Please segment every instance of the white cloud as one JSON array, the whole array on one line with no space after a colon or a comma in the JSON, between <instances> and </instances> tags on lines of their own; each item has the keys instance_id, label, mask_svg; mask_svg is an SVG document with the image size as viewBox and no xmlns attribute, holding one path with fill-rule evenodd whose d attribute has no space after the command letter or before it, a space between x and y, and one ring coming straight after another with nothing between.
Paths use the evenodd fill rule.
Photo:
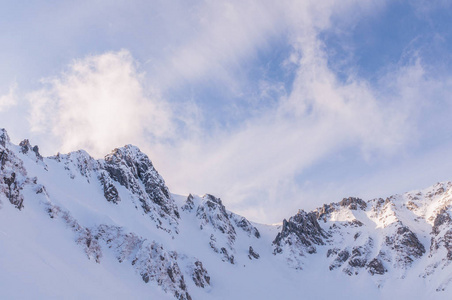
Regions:
<instances>
[{"instance_id":1,"label":"white cloud","mask_svg":"<svg viewBox=\"0 0 452 300\"><path fill-rule=\"evenodd\" d=\"M356 12L355 2L351 1L338 8L333 2L326 5L309 2L287 2L291 8L285 12L292 12L287 20L292 36L294 51L290 61L298 66L291 94L281 97L276 109L265 110L259 116L247 120L244 125L232 131L218 131L209 138L181 142L176 148L160 147L153 149L174 190L183 192L192 191L199 193L210 192L222 195L234 209L240 209L252 218L267 220L271 216L287 214L287 206L301 206L306 197L315 195L309 187L302 186L294 180L296 175L333 154L351 148L360 148L363 158L369 162L378 158L397 154L416 143L419 133L416 124L425 101L434 94L435 83L427 77L420 61L415 59L409 64L389 69L377 86L351 74L346 82L340 81L328 65L328 56L317 34L331 26L331 17L338 9L348 16L347 7ZM380 5L371 2L362 3L361 10L369 11ZM308 199L319 204L326 196Z\"/></svg>"},{"instance_id":2,"label":"white cloud","mask_svg":"<svg viewBox=\"0 0 452 300\"><path fill-rule=\"evenodd\" d=\"M29 119L32 131L51 134L60 141L60 151L70 151L80 148L85 149L95 156L100 156L109 152L112 148L129 143L143 144L146 136L150 141L163 137L173 130L170 120L171 114L165 103L160 100L158 93L153 93L143 87L142 80L143 74L139 73L135 62L128 51L124 51L110 52L96 56L92 56L76 61L70 65L67 71L57 78L44 80L45 87L28 95L31 111Z\"/></svg>"},{"instance_id":3,"label":"white cloud","mask_svg":"<svg viewBox=\"0 0 452 300\"><path fill-rule=\"evenodd\" d=\"M150 63L153 67L153 72L149 76L163 88L171 88L187 82L211 81L220 81L226 86L233 91L241 88L244 78L238 78L243 61L256 55L259 49L269 46L272 39L283 32L284 20L282 5L278 5L273 1L245 1L225 1L221 2L209 1L195 1L195 5L187 9L190 16L181 21L174 19L174 23L183 23L186 28L191 28L192 30L184 31L184 35L178 38L183 41L176 48L168 46L168 50L162 57L150 59Z\"/></svg>"},{"instance_id":4,"label":"white cloud","mask_svg":"<svg viewBox=\"0 0 452 300\"><path fill-rule=\"evenodd\" d=\"M338 190L337 185L329 188L306 182L297 182L296 177L307 169L336 153L349 149L360 149L362 156L370 162L375 158L395 155L414 143L419 135L419 128L415 126L428 99L439 88L444 91L450 83L439 83L428 77L421 61L416 59L406 65L393 67L374 85L352 74L343 83L329 67L327 51L318 34L342 21L353 27L354 21L382 6L381 1L296 1L287 0L279 3L268 1L256 3L252 1L202 2L189 12L191 17L182 21L183 27L192 26L196 30L185 30L182 42L163 55L153 59L151 73L144 74L128 51L112 52L77 60L59 77L44 80L44 87L28 95L32 130L59 142L59 151L70 151L83 148L96 156L102 156L113 148L128 143L138 144L149 155L174 192L212 193L225 197L227 206L245 214L252 219L262 221L277 221L305 201L323 201ZM249 118L229 128L204 128L200 126L203 120L216 117L200 108L196 98L181 104L168 103L161 95L186 82L210 81L213 77L222 80L225 87L238 90L247 83L248 78L235 77L246 59L254 59L259 49L271 46L271 39L279 35L287 36L293 50L285 63L295 69L295 76L290 93L279 83L274 84L263 81L257 94L268 96L268 90L278 96L273 105L260 108ZM322 196L316 197L317 188L323 188Z\"/></svg>"},{"instance_id":5,"label":"white cloud","mask_svg":"<svg viewBox=\"0 0 452 300\"><path fill-rule=\"evenodd\" d=\"M6 111L8 109L13 106L17 104L18 100L17 99L16 92L17 86L16 82L9 87L9 90L7 94L3 95L0 96L0 112Z\"/></svg>"}]
</instances>

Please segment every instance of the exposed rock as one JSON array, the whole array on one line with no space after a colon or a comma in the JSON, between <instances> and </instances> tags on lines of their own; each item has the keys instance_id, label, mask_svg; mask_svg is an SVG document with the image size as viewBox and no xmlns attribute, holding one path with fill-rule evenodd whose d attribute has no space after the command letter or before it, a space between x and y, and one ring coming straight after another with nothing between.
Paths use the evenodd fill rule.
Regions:
<instances>
[{"instance_id":1,"label":"exposed rock","mask_svg":"<svg viewBox=\"0 0 452 300\"><path fill-rule=\"evenodd\" d=\"M360 227L364 225L362 222L356 219L353 220L347 223L349 225L353 227Z\"/></svg>"},{"instance_id":2,"label":"exposed rock","mask_svg":"<svg viewBox=\"0 0 452 300\"><path fill-rule=\"evenodd\" d=\"M28 139L26 139L22 141L19 144L19 145L21 148L20 152L21 151L24 154L28 153L28 151L32 149L32 147Z\"/></svg>"},{"instance_id":3,"label":"exposed rock","mask_svg":"<svg viewBox=\"0 0 452 300\"><path fill-rule=\"evenodd\" d=\"M134 194L138 196L143 211L156 221L159 228L171 231L171 227L177 232L177 227L179 215L177 207L168 190L162 177L158 174L149 158L136 147L129 145L116 149L110 154L105 157L105 163L101 164L103 169L107 171L112 179L118 182ZM169 223L169 227L163 224L163 220Z\"/></svg>"},{"instance_id":4,"label":"exposed rock","mask_svg":"<svg viewBox=\"0 0 452 300\"><path fill-rule=\"evenodd\" d=\"M347 207L351 210L355 210L359 209L362 210L366 209L367 205L366 202L359 198L351 197L347 198L345 198L341 201L338 204L343 207Z\"/></svg>"},{"instance_id":5,"label":"exposed rock","mask_svg":"<svg viewBox=\"0 0 452 300\"><path fill-rule=\"evenodd\" d=\"M113 180L105 173L107 172L101 172L99 177L99 181L101 182L103 189L104 193L104 197L108 200L107 201L117 204L121 201L118 191L114 185Z\"/></svg>"},{"instance_id":6,"label":"exposed rock","mask_svg":"<svg viewBox=\"0 0 452 300\"><path fill-rule=\"evenodd\" d=\"M37 159L41 160L42 162L43 158L39 152L39 148L37 145L33 146L30 143L28 139L26 139L19 143L19 145L21 148L20 152L21 151L24 154L26 154L30 152L33 152Z\"/></svg>"},{"instance_id":7,"label":"exposed rock","mask_svg":"<svg viewBox=\"0 0 452 300\"><path fill-rule=\"evenodd\" d=\"M351 260L350 258L349 264L350 266L358 268L362 268L366 265L367 259L363 258L352 258Z\"/></svg>"},{"instance_id":8,"label":"exposed rock","mask_svg":"<svg viewBox=\"0 0 452 300\"><path fill-rule=\"evenodd\" d=\"M22 188L19 184L16 179L16 173L12 172L9 177L3 177L3 181L7 186L6 195L12 205L13 204L17 209L21 210L24 207L23 204L24 199L22 193L21 195L20 191Z\"/></svg>"},{"instance_id":9,"label":"exposed rock","mask_svg":"<svg viewBox=\"0 0 452 300\"><path fill-rule=\"evenodd\" d=\"M331 248L333 249L328 249L327 253L327 257L331 257L330 256L338 254L340 250L339 248Z\"/></svg>"},{"instance_id":10,"label":"exposed rock","mask_svg":"<svg viewBox=\"0 0 452 300\"><path fill-rule=\"evenodd\" d=\"M448 211L447 207L443 207L436 216L432 229L432 233L430 251L431 255L437 252L441 247L445 248L447 252L446 257L447 260L452 260L452 229L449 228L452 226L452 220Z\"/></svg>"},{"instance_id":11,"label":"exposed rock","mask_svg":"<svg viewBox=\"0 0 452 300\"><path fill-rule=\"evenodd\" d=\"M23 161L12 151L9 149L10 145L9 137L4 129L0 131L0 160L1 164L0 187L0 191L9 201L13 205L20 210L24 208L24 198L22 191L27 184L34 184L31 179L27 177L27 173L23 165Z\"/></svg>"},{"instance_id":12,"label":"exposed rock","mask_svg":"<svg viewBox=\"0 0 452 300\"><path fill-rule=\"evenodd\" d=\"M234 221L236 226L240 228L244 231L248 233L249 236L253 236L257 238L260 238L260 234L257 228L252 225L245 217L240 216L233 213L230 213L229 218L233 220Z\"/></svg>"},{"instance_id":13,"label":"exposed rock","mask_svg":"<svg viewBox=\"0 0 452 300\"><path fill-rule=\"evenodd\" d=\"M385 244L390 247L394 251L395 263L403 267L407 267L412 263L414 259L420 258L425 252L425 248L414 233L406 226L400 225L397 229L396 234L391 236L386 236L385 240Z\"/></svg>"},{"instance_id":14,"label":"exposed rock","mask_svg":"<svg viewBox=\"0 0 452 300\"><path fill-rule=\"evenodd\" d=\"M6 145L10 143L10 138L5 129L1 128L0 129L0 144L2 147L6 147Z\"/></svg>"},{"instance_id":15,"label":"exposed rock","mask_svg":"<svg viewBox=\"0 0 452 300\"><path fill-rule=\"evenodd\" d=\"M423 191L364 201L355 197L345 198L337 203L326 204L312 212L300 211L288 220L284 220L279 232L268 250L277 255L281 254L291 266L299 268L316 253L328 261L328 269L353 275L366 271L373 275L385 275L374 280L382 285L387 278L402 277L419 269L410 267L418 260L428 266L419 275L428 284L440 277L442 282L434 284L438 291L445 291L452 280L448 272L452 259L452 218L450 212L452 205L452 183L441 183ZM30 177L25 169L30 163L29 159L39 164L48 158L37 161L35 157L40 157L38 148L25 139L18 147L10 144L9 138L4 130L0 130L0 203L9 205L8 201L19 210L32 201L30 208L42 207L44 212L55 222L62 222L73 236L73 240L88 259L100 264L111 257L134 270L138 280L154 283L178 299L191 299L189 287L210 290L211 279L201 258L188 257L183 246L174 251L183 239L171 245L171 251L161 242L168 243L179 236L167 237L149 227L136 227L136 223L129 227L121 227L116 224L127 221L107 215L108 211L131 204L112 205L96 219L93 211L106 206L73 197L67 197L72 201L79 201L80 211L75 210L73 215L82 216L78 221L69 212L51 203L49 194L56 194L61 205L68 204L54 183L48 185L49 195L44 186L38 183L41 170ZM58 176L67 174L73 180L61 181L63 187L67 182L93 188L86 191L87 199L100 193L111 203L130 200L140 213L151 217L139 219L139 223L149 221L166 231L176 232L180 216L176 205L163 180L154 168L150 160L134 146L127 146L116 150L103 160L95 160L83 150L54 156L51 167L57 169ZM265 241L256 227L245 218L227 211L221 199L208 194L203 197L189 195L183 206L183 226L194 226L185 231L190 233L190 238L196 235L195 230L199 229L199 237L194 238L203 254L211 248L223 262L240 265L241 260L267 259L255 251L251 245L263 249ZM429 257L425 257L426 248L421 242L429 237L431 241ZM124 228L136 228L145 238ZM231 270L240 268L236 266L224 266ZM444 272L437 276L428 278L436 272ZM94 218L87 221L83 219L85 215ZM207 266L215 265L209 258ZM197 247L186 247L191 252ZM28 172L35 172L33 167Z\"/></svg>"},{"instance_id":16,"label":"exposed rock","mask_svg":"<svg viewBox=\"0 0 452 300\"><path fill-rule=\"evenodd\" d=\"M151 244L145 243L137 250L136 254L132 256L131 264L135 267L140 274L142 278L147 284L150 280L155 281L166 291L172 292L175 297L180 300L189 300L191 297L188 292L184 277L177 263L177 253L173 251L169 252L163 249L161 245L155 242L149 243Z\"/></svg>"},{"instance_id":17,"label":"exposed rock","mask_svg":"<svg viewBox=\"0 0 452 300\"><path fill-rule=\"evenodd\" d=\"M113 179L134 192L141 196L144 194L136 180L138 180L144 185L145 191L151 201L156 204L168 215L177 217L179 215L176 206L170 196L169 191L165 184L162 177L158 174L149 158L136 147L130 145L124 146L126 147L116 149L110 154L105 157L105 168L110 174Z\"/></svg>"},{"instance_id":18,"label":"exposed rock","mask_svg":"<svg viewBox=\"0 0 452 300\"><path fill-rule=\"evenodd\" d=\"M223 258L224 257L223 261L227 261L232 264L236 263L235 262L235 260L234 255L230 254L226 248L225 247L221 247L220 252L220 253L223 254Z\"/></svg>"},{"instance_id":19,"label":"exposed rock","mask_svg":"<svg viewBox=\"0 0 452 300\"><path fill-rule=\"evenodd\" d=\"M192 280L194 281L195 285L199 287L204 288L210 285L210 276L209 276L207 271L203 266L202 262L198 260L196 260L190 269Z\"/></svg>"},{"instance_id":20,"label":"exposed rock","mask_svg":"<svg viewBox=\"0 0 452 300\"><path fill-rule=\"evenodd\" d=\"M1 149L0 152L0 158L1 170L3 170L7 160L8 160L8 151L4 149Z\"/></svg>"},{"instance_id":21,"label":"exposed rock","mask_svg":"<svg viewBox=\"0 0 452 300\"><path fill-rule=\"evenodd\" d=\"M371 253L373 252L374 242L372 238L368 237L367 239L361 241L362 244L358 244L357 246L353 246L350 252L347 248L338 253L337 257L333 263L330 267L330 270L336 268L344 266L342 271L349 275L357 275L361 269L365 267L370 258ZM346 265L343 263L348 262Z\"/></svg>"},{"instance_id":22,"label":"exposed rock","mask_svg":"<svg viewBox=\"0 0 452 300\"><path fill-rule=\"evenodd\" d=\"M249 259L255 258L253 259L259 259L260 255L254 251L254 250L250 245L249 250L249 256L248 254Z\"/></svg>"},{"instance_id":23,"label":"exposed rock","mask_svg":"<svg viewBox=\"0 0 452 300\"><path fill-rule=\"evenodd\" d=\"M282 228L273 242L274 247L275 245L274 253L281 253L283 245L285 245L298 247L305 250L306 252L311 254L316 252L315 245L324 245L325 241L324 240L328 238L328 234L321 228L317 221L315 212L306 213L301 209L297 214L289 219L289 221L285 220L284 219Z\"/></svg>"},{"instance_id":24,"label":"exposed rock","mask_svg":"<svg viewBox=\"0 0 452 300\"><path fill-rule=\"evenodd\" d=\"M387 273L387 269L384 268L383 264L379 259L375 258L371 260L367 266L369 273L373 275L377 274L378 275L383 275L386 271Z\"/></svg>"},{"instance_id":25,"label":"exposed rock","mask_svg":"<svg viewBox=\"0 0 452 300\"><path fill-rule=\"evenodd\" d=\"M69 213L54 205L47 203L47 211L50 217L62 219L73 231L76 235L76 243L82 246L88 258L93 259L100 264L105 249L111 249L114 253L119 262L128 262L133 266L144 282L154 281L166 291L171 293L178 299L183 300L187 300L191 299L182 273L177 262L178 256L176 252L172 251L166 251L161 244L154 241L150 242L132 233L125 233L123 228L116 226L102 225L92 228L86 228L79 224ZM201 274L205 275L202 270L200 269Z\"/></svg>"},{"instance_id":26,"label":"exposed rock","mask_svg":"<svg viewBox=\"0 0 452 300\"><path fill-rule=\"evenodd\" d=\"M182 206L182 210L187 211L192 211L194 207L193 196L194 195L189 194L189 195L186 200L185 204Z\"/></svg>"},{"instance_id":27,"label":"exposed rock","mask_svg":"<svg viewBox=\"0 0 452 300\"><path fill-rule=\"evenodd\" d=\"M63 164L69 175L73 179L77 176L81 176L89 182L94 178L97 179L97 173L100 168L99 162L89 155L86 151L82 150L78 150L67 154L61 154L59 153L56 155L49 158L59 162Z\"/></svg>"},{"instance_id":28,"label":"exposed rock","mask_svg":"<svg viewBox=\"0 0 452 300\"><path fill-rule=\"evenodd\" d=\"M448 225L452 224L452 219L449 214L446 207L445 207L441 209L434 220L434 223L432 229L432 233L436 235L438 235L440 232L442 224L443 225Z\"/></svg>"},{"instance_id":29,"label":"exposed rock","mask_svg":"<svg viewBox=\"0 0 452 300\"><path fill-rule=\"evenodd\" d=\"M200 221L200 230L207 230L215 232L220 232L226 239L226 244L219 241L224 239L221 237L218 241L214 234L211 234L209 243L212 249L217 253L222 254L224 261L229 261L230 263L234 263L234 255L229 252L234 252L233 246L236 239L236 232L227 212L220 199L208 194L202 197L202 201L197 208L196 212L196 216Z\"/></svg>"},{"instance_id":30,"label":"exposed rock","mask_svg":"<svg viewBox=\"0 0 452 300\"><path fill-rule=\"evenodd\" d=\"M161 244L154 241L150 242L132 233L124 233L122 227L102 225L96 228L96 233L95 238L104 242L108 247L113 249L117 256L119 262L129 261L145 282L154 281L166 291L172 293L179 300L192 299L188 292L185 280L177 261L179 255L173 251L166 251ZM198 264L195 269L202 276L207 276L207 272Z\"/></svg>"},{"instance_id":31,"label":"exposed rock","mask_svg":"<svg viewBox=\"0 0 452 300\"><path fill-rule=\"evenodd\" d=\"M344 262L346 262L350 256L350 254L348 250L345 249L339 252L336 252L337 255L335 260L334 261L329 267L330 270L332 270L342 266ZM333 255L334 251L333 249L329 249L327 255L327 257Z\"/></svg>"}]
</instances>

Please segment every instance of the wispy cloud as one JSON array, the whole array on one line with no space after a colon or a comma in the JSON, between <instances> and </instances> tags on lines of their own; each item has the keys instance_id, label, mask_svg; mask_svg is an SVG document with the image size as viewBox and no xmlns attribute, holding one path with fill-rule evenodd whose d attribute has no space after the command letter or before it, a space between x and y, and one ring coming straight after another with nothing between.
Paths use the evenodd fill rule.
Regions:
<instances>
[{"instance_id":1,"label":"wispy cloud","mask_svg":"<svg viewBox=\"0 0 452 300\"><path fill-rule=\"evenodd\" d=\"M16 93L17 87L17 83L14 83L10 85L8 93L0 96L0 112L7 110L13 106L17 104L18 100Z\"/></svg>"},{"instance_id":2,"label":"wispy cloud","mask_svg":"<svg viewBox=\"0 0 452 300\"><path fill-rule=\"evenodd\" d=\"M306 170L337 153L354 149L364 165L382 158L395 158L418 142L426 132L419 122L431 118L422 112L437 113L437 108L429 99L445 104L450 103L445 91L452 91L450 74L434 76L420 57L411 51L401 62L386 67L372 83L348 68L346 78L339 78L337 70L332 68L328 49L321 37L322 32L336 28L352 28L358 20L383 8L385 1L296 1L286 0L281 2L263 1L196 2L187 12L187 16L178 21L179 13L171 14L174 28L184 28L182 36L172 35L166 48L140 65L127 50L87 56L70 64L64 72L53 78L44 79L42 88L27 95L30 105L29 119L32 130L57 143L60 152L84 148L97 157L122 144L135 143L148 153L174 192L214 193L225 198L229 207L259 221L276 221L288 214L288 209L320 202L340 191L341 179L327 188L316 181L300 180ZM199 100L188 95L184 101L173 101L170 96L179 95L194 86L208 86L213 82L233 92L253 112L231 125L223 126L204 121L224 116L205 110ZM291 74L289 84L271 80L250 78L245 66L249 60L255 60L261 50L277 46L282 40L290 51L280 60L279 71ZM241 94L252 81L255 85L254 95L271 99L270 104L254 103ZM442 120L452 110L450 105L445 105L436 120ZM229 109L222 110L224 114L236 113L232 100Z\"/></svg>"}]
</instances>

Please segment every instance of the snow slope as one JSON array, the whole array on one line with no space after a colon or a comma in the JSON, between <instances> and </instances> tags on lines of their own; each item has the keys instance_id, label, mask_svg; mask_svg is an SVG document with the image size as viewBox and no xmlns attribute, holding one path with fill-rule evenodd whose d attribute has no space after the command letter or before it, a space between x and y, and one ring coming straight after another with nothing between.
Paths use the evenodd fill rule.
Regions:
<instances>
[{"instance_id":1,"label":"snow slope","mask_svg":"<svg viewBox=\"0 0 452 300\"><path fill-rule=\"evenodd\" d=\"M362 299L364 294L368 299L418 299L422 298L447 299L452 298L452 220L450 216L452 196L452 183L439 183L427 189L381 199L364 200L351 198L328 204L311 212L300 211L280 225L257 224L227 210L222 200L212 195L197 196L193 195L183 196L171 194L149 158L136 147L129 145L114 150L103 159L96 160L83 150L45 158L26 139L18 145L12 145L5 130L0 130L0 289L2 298L13 299L105 299L277 299L322 299L333 298Z\"/></svg>"}]
</instances>

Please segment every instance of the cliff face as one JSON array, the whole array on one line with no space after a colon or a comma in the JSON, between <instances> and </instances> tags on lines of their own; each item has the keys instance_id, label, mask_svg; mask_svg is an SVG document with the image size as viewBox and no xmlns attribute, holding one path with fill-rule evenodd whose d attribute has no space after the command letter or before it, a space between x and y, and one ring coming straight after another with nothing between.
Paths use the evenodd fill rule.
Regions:
<instances>
[{"instance_id":1,"label":"cliff face","mask_svg":"<svg viewBox=\"0 0 452 300\"><path fill-rule=\"evenodd\" d=\"M395 284L414 293L418 291L413 285L423 286L422 295L443 298L452 295L452 266L452 183L439 183L425 190L366 201L352 196L309 212L301 210L280 225L256 224L227 210L222 200L212 195L182 197L172 194L148 157L135 146L128 145L114 150L98 161L82 150L46 158L41 156L38 147L25 140L18 145L12 144L5 130L0 130L0 248L2 273L0 286L9 296L63 297L65 292L75 297L86 295L117 298L138 297L189 299L239 299L280 296L294 298L302 288L306 296L335 295L331 290L347 291L349 298L359 298L363 289L355 285L355 277L365 284L369 298L378 298L395 292ZM17 294L17 286L28 285L31 294ZM328 289L319 288L320 283L328 285Z\"/></svg>"}]
</instances>

